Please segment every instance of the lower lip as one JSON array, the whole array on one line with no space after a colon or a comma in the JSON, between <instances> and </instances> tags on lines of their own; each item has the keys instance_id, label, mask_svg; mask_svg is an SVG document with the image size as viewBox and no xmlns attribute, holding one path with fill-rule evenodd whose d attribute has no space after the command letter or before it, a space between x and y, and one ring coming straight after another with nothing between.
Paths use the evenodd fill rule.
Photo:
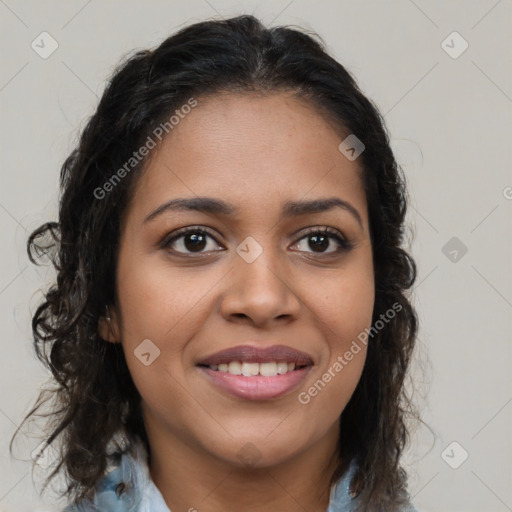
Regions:
<instances>
[{"instance_id":1,"label":"lower lip","mask_svg":"<svg viewBox=\"0 0 512 512\"><path fill-rule=\"evenodd\" d=\"M265 400L277 398L289 393L296 389L305 378L311 367L307 366L284 374L271 377L257 376L249 376L233 375L226 372L221 372L205 367L199 367L210 380L221 389L230 394L237 397L249 400Z\"/></svg>"}]
</instances>

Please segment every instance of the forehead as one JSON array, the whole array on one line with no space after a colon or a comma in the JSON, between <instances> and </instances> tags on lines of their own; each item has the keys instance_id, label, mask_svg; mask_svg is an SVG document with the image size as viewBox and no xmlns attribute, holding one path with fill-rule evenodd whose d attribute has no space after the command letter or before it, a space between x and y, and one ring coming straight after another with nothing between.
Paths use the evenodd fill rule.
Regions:
<instances>
[{"instance_id":1,"label":"forehead","mask_svg":"<svg viewBox=\"0 0 512 512\"><path fill-rule=\"evenodd\" d=\"M136 187L133 206L140 210L141 215L173 197L204 195L222 197L231 203L273 208L273 204L296 199L338 195L355 203L365 216L366 200L358 162L346 159L337 148L345 136L342 129L335 126L309 104L287 93L275 93L263 95L248 94L219 94L206 98L197 98L198 105L180 118L179 122L155 149Z\"/></svg>"}]
</instances>

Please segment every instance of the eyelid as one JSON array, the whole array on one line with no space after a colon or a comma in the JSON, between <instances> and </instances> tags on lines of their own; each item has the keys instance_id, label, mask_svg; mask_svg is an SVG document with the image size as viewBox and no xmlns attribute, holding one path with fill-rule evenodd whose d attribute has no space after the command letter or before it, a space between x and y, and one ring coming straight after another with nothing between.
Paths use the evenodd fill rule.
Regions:
<instances>
[{"instance_id":1,"label":"eyelid","mask_svg":"<svg viewBox=\"0 0 512 512\"><path fill-rule=\"evenodd\" d=\"M344 240L346 239L342 232L335 228L328 226L313 226L304 229L306 230L301 230L293 236L298 236L298 234L301 234L299 240L310 234L315 233L320 233L338 236Z\"/></svg>"}]
</instances>

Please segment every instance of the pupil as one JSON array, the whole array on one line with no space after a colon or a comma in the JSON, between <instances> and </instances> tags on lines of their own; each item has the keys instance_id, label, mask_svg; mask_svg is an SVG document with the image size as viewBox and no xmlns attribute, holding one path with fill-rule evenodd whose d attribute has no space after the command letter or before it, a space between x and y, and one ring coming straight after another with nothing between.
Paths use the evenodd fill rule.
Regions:
<instances>
[{"instance_id":1,"label":"pupil","mask_svg":"<svg viewBox=\"0 0 512 512\"><path fill-rule=\"evenodd\" d=\"M185 238L185 242L184 242L187 249L188 250L200 250L204 249L205 243L205 236L202 234L190 234Z\"/></svg>"},{"instance_id":2,"label":"pupil","mask_svg":"<svg viewBox=\"0 0 512 512\"><path fill-rule=\"evenodd\" d=\"M328 237L321 235L311 235L310 238L310 248L318 252L322 252L322 249L327 249L329 244L329 240ZM316 241L313 243L320 242L319 244L315 245L311 245L311 240L312 240Z\"/></svg>"}]
</instances>

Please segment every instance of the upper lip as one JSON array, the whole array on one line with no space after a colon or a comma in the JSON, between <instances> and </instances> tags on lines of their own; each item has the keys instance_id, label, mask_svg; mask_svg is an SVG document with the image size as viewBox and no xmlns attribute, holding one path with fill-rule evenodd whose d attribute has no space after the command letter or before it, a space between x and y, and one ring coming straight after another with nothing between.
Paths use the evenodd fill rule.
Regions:
<instances>
[{"instance_id":1,"label":"upper lip","mask_svg":"<svg viewBox=\"0 0 512 512\"><path fill-rule=\"evenodd\" d=\"M308 354L284 345L275 345L267 347L257 347L249 345L242 345L223 350L213 354L199 361L198 365L209 366L235 361L259 363L271 362L275 361L280 362L294 363L298 366L304 366L313 364L313 360Z\"/></svg>"}]
</instances>

